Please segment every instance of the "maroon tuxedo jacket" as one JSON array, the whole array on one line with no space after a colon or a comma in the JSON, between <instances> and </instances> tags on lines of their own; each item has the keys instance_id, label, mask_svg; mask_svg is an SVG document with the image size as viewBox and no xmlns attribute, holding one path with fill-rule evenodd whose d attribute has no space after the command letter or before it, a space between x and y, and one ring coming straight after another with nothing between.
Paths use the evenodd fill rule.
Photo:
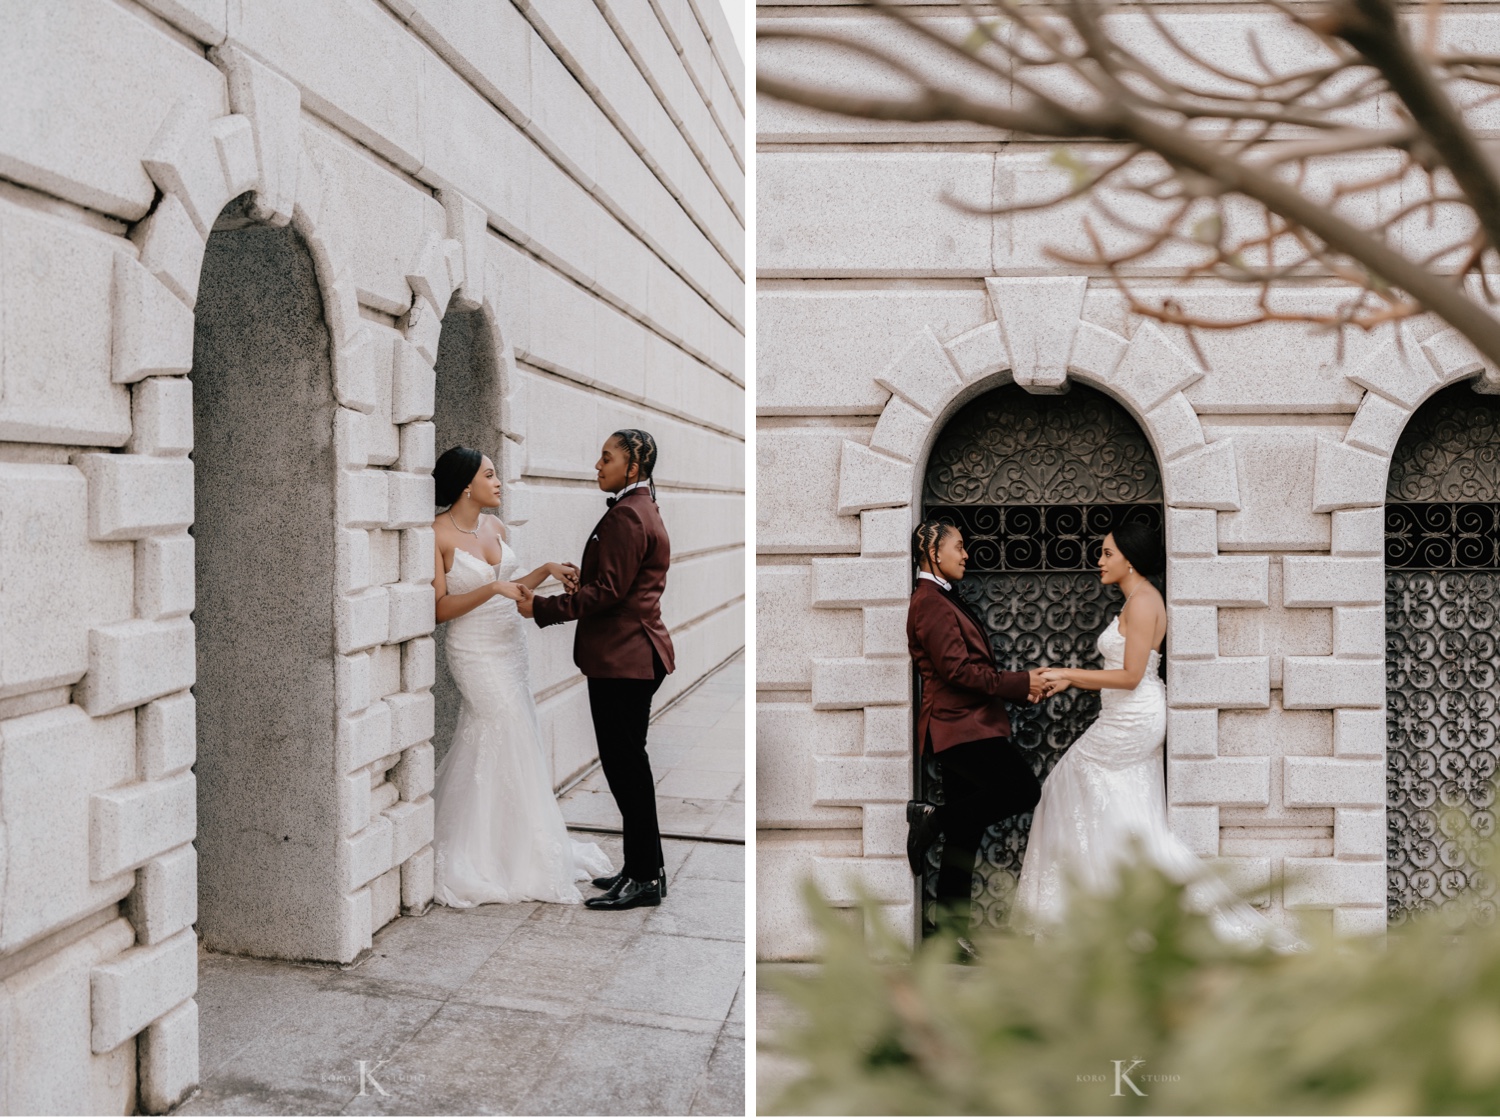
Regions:
<instances>
[{"instance_id":1,"label":"maroon tuxedo jacket","mask_svg":"<svg viewBox=\"0 0 1500 1118\"><path fill-rule=\"evenodd\" d=\"M595 527L582 554L579 589L573 594L534 598L534 619L540 627L577 620L573 659L585 676L599 678L654 679L653 648L668 672L674 669L673 645L661 617L659 604L670 563L670 543L656 503L646 488L636 488L617 500Z\"/></svg>"},{"instance_id":2,"label":"maroon tuxedo jacket","mask_svg":"<svg viewBox=\"0 0 1500 1118\"><path fill-rule=\"evenodd\" d=\"M1025 702L1030 684L1027 672L997 671L988 639L976 621L933 581L919 579L911 597L907 625L909 649L921 678L921 698L916 739L936 752L970 741L1011 736L1010 720L1001 700Z\"/></svg>"}]
</instances>

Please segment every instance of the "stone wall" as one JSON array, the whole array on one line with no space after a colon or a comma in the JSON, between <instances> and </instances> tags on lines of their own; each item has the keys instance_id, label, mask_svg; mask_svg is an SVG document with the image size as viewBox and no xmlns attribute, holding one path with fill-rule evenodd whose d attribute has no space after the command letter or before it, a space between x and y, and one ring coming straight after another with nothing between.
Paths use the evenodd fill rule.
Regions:
<instances>
[{"instance_id":1,"label":"stone wall","mask_svg":"<svg viewBox=\"0 0 1500 1118\"><path fill-rule=\"evenodd\" d=\"M197 1082L197 947L340 962L356 958L384 922L431 902L435 684L431 467L436 453L460 438L480 440L504 471L504 515L525 558L575 558L603 506L591 470L604 436L621 425L651 428L662 448L658 481L676 560L664 607L679 653L666 701L744 645L744 71L717 3L451 0L62 0L0 9L0 316L0 1111L19 1113L164 1111ZM594 741L567 627L534 634L533 672L554 779L560 785L593 761Z\"/></svg>"},{"instance_id":2,"label":"stone wall","mask_svg":"<svg viewBox=\"0 0 1500 1118\"><path fill-rule=\"evenodd\" d=\"M1168 801L1172 827L1201 856L1216 860L1247 888L1290 876L1271 893L1274 913L1292 907L1349 933L1380 932L1386 923L1383 506L1389 456L1411 411L1443 385L1479 375L1479 390L1500 391L1500 382L1455 335L1428 321L1343 342L1292 324L1198 335L1209 368L1204 372L1179 333L1131 318L1108 279L1059 271L1044 248L1082 248L1078 208L975 217L943 202L945 193L980 206L1067 189L1048 147L970 126L857 123L761 100L757 110L758 951L764 959L804 958L817 948L797 888L810 877L838 904L852 904L858 886L884 903L895 926L916 934L915 885L904 859L904 801L913 793L911 675L903 625L910 582L908 548L927 458L946 419L980 392L1012 381L1035 393L1087 383L1120 401L1146 432L1164 472L1168 556ZM758 7L759 23L844 31L898 54L924 49L868 11L814 1ZM856 81L855 68L813 48L765 42L757 65L834 84ZM1174 295L1187 308L1229 317L1251 297L1210 283L1178 290L1166 276L1134 276L1147 296ZM1238 34L1259 17L1206 7L1172 14L1185 37ZM1493 13L1459 15L1474 43L1500 41ZM966 26L958 7L938 0L921 9L950 30ZM1331 285L1309 282L1303 296L1313 307L1342 297Z\"/></svg>"}]
</instances>

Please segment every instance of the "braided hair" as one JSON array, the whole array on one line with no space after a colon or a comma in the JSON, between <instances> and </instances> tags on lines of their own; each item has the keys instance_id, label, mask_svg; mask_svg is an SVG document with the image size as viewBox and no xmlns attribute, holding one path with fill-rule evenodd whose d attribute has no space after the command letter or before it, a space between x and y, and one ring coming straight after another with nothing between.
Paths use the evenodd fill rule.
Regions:
<instances>
[{"instance_id":1,"label":"braided hair","mask_svg":"<svg viewBox=\"0 0 1500 1118\"><path fill-rule=\"evenodd\" d=\"M915 585L922 561L926 559L935 571L937 567L937 551L947 533L959 529L947 518L930 518L923 520L913 532L912 543L913 580Z\"/></svg>"},{"instance_id":2,"label":"braided hair","mask_svg":"<svg viewBox=\"0 0 1500 1118\"><path fill-rule=\"evenodd\" d=\"M618 441L626 454L628 465L636 466L638 470L636 481L645 480L649 483L649 491L654 501L656 497L653 474L658 454L656 441L650 433L640 429L621 429L612 433L611 437Z\"/></svg>"}]
</instances>

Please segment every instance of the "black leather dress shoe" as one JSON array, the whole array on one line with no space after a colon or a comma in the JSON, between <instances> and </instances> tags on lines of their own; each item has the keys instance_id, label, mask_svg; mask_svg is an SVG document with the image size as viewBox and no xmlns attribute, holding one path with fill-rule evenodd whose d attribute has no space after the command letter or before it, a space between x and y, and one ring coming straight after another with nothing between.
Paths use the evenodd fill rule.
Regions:
<instances>
[{"instance_id":1,"label":"black leather dress shoe","mask_svg":"<svg viewBox=\"0 0 1500 1118\"><path fill-rule=\"evenodd\" d=\"M613 890L626 878L623 870L613 875L597 877L593 878L591 883L595 887L599 889L608 891Z\"/></svg>"},{"instance_id":2,"label":"black leather dress shoe","mask_svg":"<svg viewBox=\"0 0 1500 1118\"><path fill-rule=\"evenodd\" d=\"M936 820L938 809L936 805L921 800L912 800L907 803L906 814L908 824L907 855L911 871L915 876L921 876L924 870L926 853L939 836Z\"/></svg>"},{"instance_id":3,"label":"black leather dress shoe","mask_svg":"<svg viewBox=\"0 0 1500 1118\"><path fill-rule=\"evenodd\" d=\"M660 905L662 892L658 881L641 882L627 878L616 889L597 897L590 898L584 902L586 907L593 909L622 910L637 907L654 907Z\"/></svg>"}]
</instances>

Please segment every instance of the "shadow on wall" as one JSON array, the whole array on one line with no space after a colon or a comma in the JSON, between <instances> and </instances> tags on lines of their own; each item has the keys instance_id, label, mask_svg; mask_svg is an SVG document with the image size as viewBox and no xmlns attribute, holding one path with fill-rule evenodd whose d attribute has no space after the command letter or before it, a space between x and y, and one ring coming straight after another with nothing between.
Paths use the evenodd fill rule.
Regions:
<instances>
[{"instance_id":1,"label":"shadow on wall","mask_svg":"<svg viewBox=\"0 0 1500 1118\"><path fill-rule=\"evenodd\" d=\"M501 403L503 392L496 349L482 311L462 311L451 305L444 318L437 354L434 422L436 453L440 455L452 446L463 445L478 449L501 468ZM446 625L438 625L435 632L436 653L434 759L440 764L452 742L461 699L447 666L445 650Z\"/></svg>"},{"instance_id":2,"label":"shadow on wall","mask_svg":"<svg viewBox=\"0 0 1500 1118\"><path fill-rule=\"evenodd\" d=\"M296 231L252 223L237 201L225 209L207 243L197 304L192 378L195 499L196 654L199 927L205 946L220 951L295 958L334 958L338 920L328 907L342 903L345 890L336 878L340 817L335 769L334 656L335 500L334 401L329 337L312 257Z\"/></svg>"}]
</instances>

